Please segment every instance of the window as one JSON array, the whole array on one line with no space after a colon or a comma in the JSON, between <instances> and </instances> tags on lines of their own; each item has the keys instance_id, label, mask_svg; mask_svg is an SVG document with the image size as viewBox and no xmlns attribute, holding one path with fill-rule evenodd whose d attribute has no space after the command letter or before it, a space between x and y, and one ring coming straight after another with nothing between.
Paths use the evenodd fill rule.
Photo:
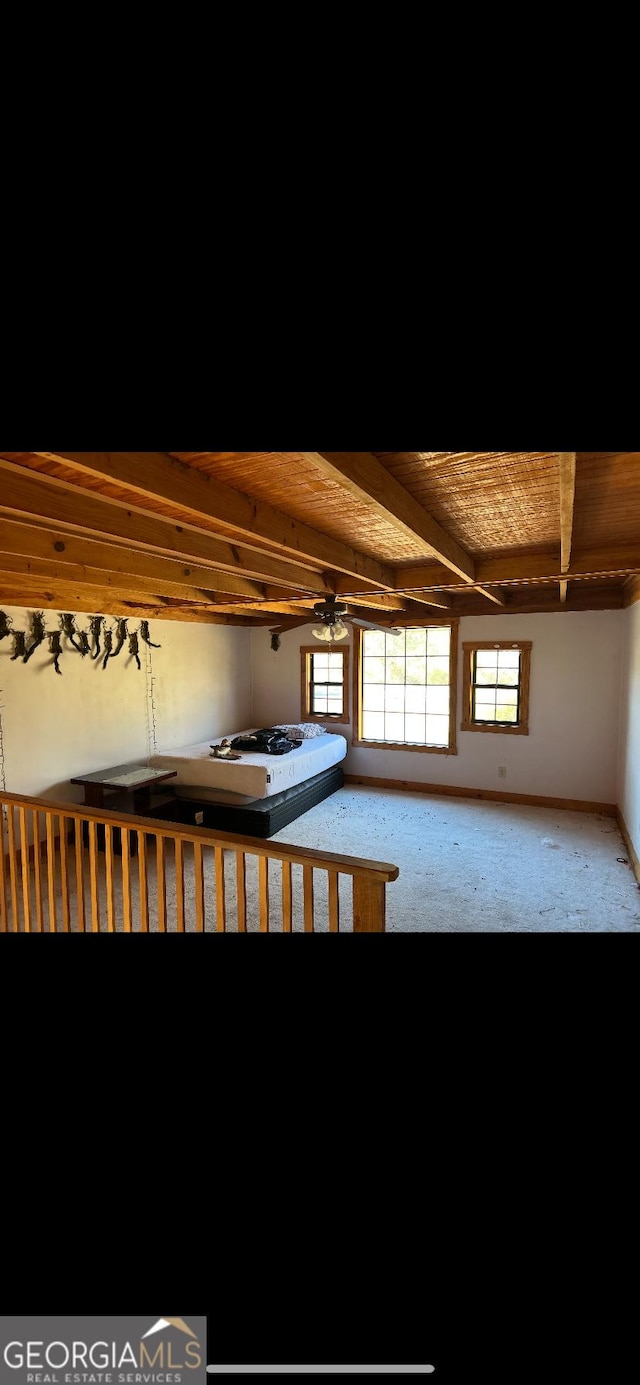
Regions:
<instances>
[{"instance_id":1,"label":"window","mask_svg":"<svg viewBox=\"0 0 640 1385\"><path fill-rule=\"evenodd\" d=\"M462 730L528 735L531 642L477 643L463 642L463 711Z\"/></svg>"},{"instance_id":2,"label":"window","mask_svg":"<svg viewBox=\"0 0 640 1385\"><path fill-rule=\"evenodd\" d=\"M455 754L457 633L458 621L450 621L403 629L397 634L356 628L355 727L354 744Z\"/></svg>"},{"instance_id":3,"label":"window","mask_svg":"<svg viewBox=\"0 0 640 1385\"><path fill-rule=\"evenodd\" d=\"M301 711L303 720L322 723L333 722L348 723L348 676L349 650L331 651L314 646L301 648Z\"/></svg>"}]
</instances>

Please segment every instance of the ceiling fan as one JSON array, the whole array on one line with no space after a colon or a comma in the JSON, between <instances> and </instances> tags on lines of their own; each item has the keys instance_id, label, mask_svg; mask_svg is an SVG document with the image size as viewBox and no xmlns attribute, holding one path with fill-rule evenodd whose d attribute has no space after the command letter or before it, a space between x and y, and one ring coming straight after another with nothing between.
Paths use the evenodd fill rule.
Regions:
<instances>
[{"instance_id":1,"label":"ceiling fan","mask_svg":"<svg viewBox=\"0 0 640 1385\"><path fill-rule=\"evenodd\" d=\"M347 637L349 633L345 621L365 629L382 630L393 634L400 633L396 630L390 630L389 627L363 620L348 613L348 607L345 603L336 601L336 597L332 595L315 604L313 609L317 622L311 630L314 637L325 642L339 641Z\"/></svg>"},{"instance_id":2,"label":"ceiling fan","mask_svg":"<svg viewBox=\"0 0 640 1385\"><path fill-rule=\"evenodd\" d=\"M400 634L398 629L368 621L349 614L347 604L337 601L335 596L331 595L314 604L313 612L316 622L312 628L312 633L316 639L327 643L342 640L348 636L349 632L345 621L351 624L365 629L381 631L385 633ZM279 630L271 629L272 648L277 649L279 645ZM308 616L306 620L298 621L296 625L308 623ZM283 633L285 627L280 627Z\"/></svg>"}]
</instances>

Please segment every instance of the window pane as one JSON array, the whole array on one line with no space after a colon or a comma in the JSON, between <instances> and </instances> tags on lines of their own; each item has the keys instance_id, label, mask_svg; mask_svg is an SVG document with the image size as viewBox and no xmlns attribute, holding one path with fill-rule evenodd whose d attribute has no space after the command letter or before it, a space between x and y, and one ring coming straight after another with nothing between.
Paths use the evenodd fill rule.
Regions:
<instances>
[{"instance_id":1,"label":"window pane","mask_svg":"<svg viewBox=\"0 0 640 1385\"><path fill-rule=\"evenodd\" d=\"M497 661L498 651L494 650L478 650L476 653L476 666L479 668L497 668Z\"/></svg>"},{"instance_id":2,"label":"window pane","mask_svg":"<svg viewBox=\"0 0 640 1385\"><path fill-rule=\"evenodd\" d=\"M428 713L432 714L449 715L449 707L450 691L448 687L431 686L427 689L426 708Z\"/></svg>"},{"instance_id":3,"label":"window pane","mask_svg":"<svg viewBox=\"0 0 640 1385\"><path fill-rule=\"evenodd\" d=\"M425 716L413 715L407 715L405 718L405 735L408 742L419 744L424 744L426 739Z\"/></svg>"},{"instance_id":4,"label":"window pane","mask_svg":"<svg viewBox=\"0 0 640 1385\"><path fill-rule=\"evenodd\" d=\"M398 635L386 634L386 654L387 658L400 655L404 657L405 649L405 631L402 629Z\"/></svg>"},{"instance_id":5,"label":"window pane","mask_svg":"<svg viewBox=\"0 0 640 1385\"><path fill-rule=\"evenodd\" d=\"M479 686L486 684L490 684L495 685L497 681L497 670L495 666L491 668L476 668L475 684Z\"/></svg>"},{"instance_id":6,"label":"window pane","mask_svg":"<svg viewBox=\"0 0 640 1385\"><path fill-rule=\"evenodd\" d=\"M487 721L494 722L496 719L496 713L495 706L490 706L486 705L477 707L474 719L480 721Z\"/></svg>"},{"instance_id":7,"label":"window pane","mask_svg":"<svg viewBox=\"0 0 640 1385\"><path fill-rule=\"evenodd\" d=\"M328 677L329 681L342 684L343 680L343 671L342 666L338 667L331 665L328 672Z\"/></svg>"},{"instance_id":8,"label":"window pane","mask_svg":"<svg viewBox=\"0 0 640 1385\"><path fill-rule=\"evenodd\" d=\"M326 690L329 704L331 704L331 709L335 711L337 709L336 704L341 708L343 699L343 693L342 686L332 685Z\"/></svg>"},{"instance_id":9,"label":"window pane","mask_svg":"<svg viewBox=\"0 0 640 1385\"><path fill-rule=\"evenodd\" d=\"M385 642L386 638L385 633L376 631L363 631L363 655L370 656L384 655L385 651Z\"/></svg>"},{"instance_id":10,"label":"window pane","mask_svg":"<svg viewBox=\"0 0 640 1385\"><path fill-rule=\"evenodd\" d=\"M496 703L496 694L495 689L477 688L475 694L475 698L476 706L480 707L489 706L495 707Z\"/></svg>"},{"instance_id":11,"label":"window pane","mask_svg":"<svg viewBox=\"0 0 640 1385\"><path fill-rule=\"evenodd\" d=\"M426 629L419 629L407 630L406 635L406 654L415 656L426 654L427 636L427 630ZM433 652L439 652L434 650Z\"/></svg>"},{"instance_id":12,"label":"window pane","mask_svg":"<svg viewBox=\"0 0 640 1385\"><path fill-rule=\"evenodd\" d=\"M426 716L426 736L427 744L447 746L449 742L449 718L442 716Z\"/></svg>"},{"instance_id":13,"label":"window pane","mask_svg":"<svg viewBox=\"0 0 640 1385\"><path fill-rule=\"evenodd\" d=\"M385 703L385 689L383 684L377 684L368 686L363 689L363 711L383 711Z\"/></svg>"},{"instance_id":14,"label":"window pane","mask_svg":"<svg viewBox=\"0 0 640 1385\"><path fill-rule=\"evenodd\" d=\"M406 680L408 684L419 685L424 685L426 681L427 660L423 657L407 657L406 662Z\"/></svg>"},{"instance_id":15,"label":"window pane","mask_svg":"<svg viewBox=\"0 0 640 1385\"><path fill-rule=\"evenodd\" d=\"M498 685L502 686L517 687L519 680L519 671L514 668L498 670L498 675L497 679Z\"/></svg>"},{"instance_id":16,"label":"window pane","mask_svg":"<svg viewBox=\"0 0 640 1385\"><path fill-rule=\"evenodd\" d=\"M427 647L429 655L449 655L450 651L451 632L449 627L429 627L427 634Z\"/></svg>"},{"instance_id":17,"label":"window pane","mask_svg":"<svg viewBox=\"0 0 640 1385\"><path fill-rule=\"evenodd\" d=\"M385 719L383 713L367 712L363 712L363 739L384 740L384 723Z\"/></svg>"},{"instance_id":18,"label":"window pane","mask_svg":"<svg viewBox=\"0 0 640 1385\"><path fill-rule=\"evenodd\" d=\"M384 683L385 679L385 662L382 658L370 657L363 658L363 679L364 683Z\"/></svg>"},{"instance_id":19,"label":"window pane","mask_svg":"<svg viewBox=\"0 0 640 1385\"><path fill-rule=\"evenodd\" d=\"M404 712L405 704L405 690L403 686L385 686L385 710L388 712Z\"/></svg>"},{"instance_id":20,"label":"window pane","mask_svg":"<svg viewBox=\"0 0 640 1385\"><path fill-rule=\"evenodd\" d=\"M501 669L519 669L520 663L520 651L516 650L502 650L498 652L498 667Z\"/></svg>"},{"instance_id":21,"label":"window pane","mask_svg":"<svg viewBox=\"0 0 640 1385\"><path fill-rule=\"evenodd\" d=\"M408 686L405 691L405 708L407 713L424 713L426 704L427 689L423 686Z\"/></svg>"},{"instance_id":22,"label":"window pane","mask_svg":"<svg viewBox=\"0 0 640 1385\"><path fill-rule=\"evenodd\" d=\"M498 721L515 723L517 720L517 706L514 704L506 704L498 703L496 711L496 718Z\"/></svg>"},{"instance_id":23,"label":"window pane","mask_svg":"<svg viewBox=\"0 0 640 1385\"><path fill-rule=\"evenodd\" d=\"M400 741L404 740L404 714L387 713L385 717L385 738L389 740Z\"/></svg>"},{"instance_id":24,"label":"window pane","mask_svg":"<svg viewBox=\"0 0 640 1385\"><path fill-rule=\"evenodd\" d=\"M315 676L324 678L326 675L326 670L329 665L329 655L326 653L314 653L312 656L312 676Z\"/></svg>"},{"instance_id":25,"label":"window pane","mask_svg":"<svg viewBox=\"0 0 640 1385\"><path fill-rule=\"evenodd\" d=\"M439 657L436 658L428 657L427 662L427 683L430 685L449 685L449 658Z\"/></svg>"},{"instance_id":26,"label":"window pane","mask_svg":"<svg viewBox=\"0 0 640 1385\"><path fill-rule=\"evenodd\" d=\"M326 713L328 710L328 706L326 694L320 694L314 691L313 700L313 709L314 713Z\"/></svg>"},{"instance_id":27,"label":"window pane","mask_svg":"<svg viewBox=\"0 0 640 1385\"><path fill-rule=\"evenodd\" d=\"M386 659L386 676L385 680L387 684L404 684L405 680L405 660L395 659Z\"/></svg>"}]
</instances>

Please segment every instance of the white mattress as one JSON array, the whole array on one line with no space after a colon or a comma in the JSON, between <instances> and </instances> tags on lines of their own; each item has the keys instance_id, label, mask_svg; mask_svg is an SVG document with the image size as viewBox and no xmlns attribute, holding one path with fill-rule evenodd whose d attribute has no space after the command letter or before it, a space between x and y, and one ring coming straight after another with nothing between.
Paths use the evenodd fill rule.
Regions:
<instances>
[{"instance_id":1,"label":"white mattress","mask_svg":"<svg viewBox=\"0 0 640 1385\"><path fill-rule=\"evenodd\" d=\"M174 787L183 796L206 797L215 801L246 802L275 795L337 764L345 758L347 751L346 738L340 735L328 733L302 742L301 746L282 756L273 756L251 752L240 752L242 757L239 761L227 761L211 757L211 746L222 741L222 736L213 737L207 742L157 753L147 759L151 767L177 771L177 778L167 782L167 787ZM249 733L238 731L227 733L228 740ZM194 791L192 795L186 793L187 789Z\"/></svg>"}]
</instances>

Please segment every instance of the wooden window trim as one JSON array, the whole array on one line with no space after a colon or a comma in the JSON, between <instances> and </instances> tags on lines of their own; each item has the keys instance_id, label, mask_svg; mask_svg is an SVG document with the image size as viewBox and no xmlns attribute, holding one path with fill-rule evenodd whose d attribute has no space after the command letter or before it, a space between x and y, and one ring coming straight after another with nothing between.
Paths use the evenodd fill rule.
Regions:
<instances>
[{"instance_id":1,"label":"wooden window trim","mask_svg":"<svg viewBox=\"0 0 640 1385\"><path fill-rule=\"evenodd\" d=\"M313 646L300 646L301 662L301 720L319 724L350 725L349 708L349 646L336 648L333 643L329 648L318 643ZM343 699L343 710L340 714L324 713L315 713L311 711L310 680L310 655L324 652L339 653L343 655L343 679L342 683Z\"/></svg>"},{"instance_id":2,"label":"wooden window trim","mask_svg":"<svg viewBox=\"0 0 640 1385\"><path fill-rule=\"evenodd\" d=\"M461 730L465 732L474 732L509 735L529 735L530 689L530 670L532 641L507 641L499 642L487 640L474 642L463 642L463 704ZM472 720L472 681L471 676L472 654L477 651L504 650L518 649L521 654L520 705L520 722L514 726L504 725L480 724Z\"/></svg>"},{"instance_id":3,"label":"wooden window trim","mask_svg":"<svg viewBox=\"0 0 640 1385\"><path fill-rule=\"evenodd\" d=\"M450 693L449 712L450 736L449 745L445 747L424 746L401 742L397 743L388 741L370 741L363 739L361 734L362 712L360 690L360 675L362 655L362 637L364 632L361 627L354 626L353 697L353 708L354 728L351 746L383 751L396 750L407 752L446 755L457 755L456 727L457 721L457 678L459 617L444 619L425 619L397 621L398 628L422 628L426 626L451 627L450 658Z\"/></svg>"}]
</instances>

